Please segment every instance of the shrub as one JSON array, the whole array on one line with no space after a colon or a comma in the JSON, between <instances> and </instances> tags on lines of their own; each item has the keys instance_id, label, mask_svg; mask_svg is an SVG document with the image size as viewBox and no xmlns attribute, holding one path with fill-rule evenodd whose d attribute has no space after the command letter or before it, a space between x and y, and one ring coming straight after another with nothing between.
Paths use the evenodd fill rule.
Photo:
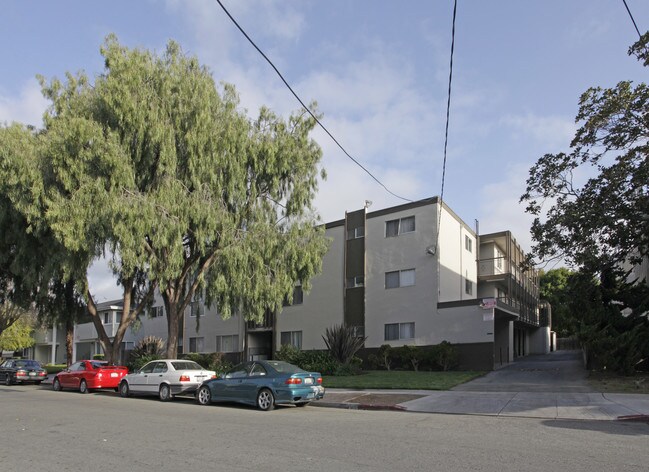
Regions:
<instances>
[{"instance_id":1,"label":"shrub","mask_svg":"<svg viewBox=\"0 0 649 472\"><path fill-rule=\"evenodd\" d=\"M136 371L149 361L159 359L162 357L164 346L164 341L161 339L154 336L147 336L139 341L131 352L128 364L127 365L130 371Z\"/></svg>"},{"instance_id":2,"label":"shrub","mask_svg":"<svg viewBox=\"0 0 649 472\"><path fill-rule=\"evenodd\" d=\"M48 374L55 374L67 368L67 364L48 364L42 367L46 370Z\"/></svg>"},{"instance_id":3,"label":"shrub","mask_svg":"<svg viewBox=\"0 0 649 472\"><path fill-rule=\"evenodd\" d=\"M332 326L331 328L327 328L324 335L322 336L332 358L342 364L348 364L362 346L367 338L357 336L353 328L341 324Z\"/></svg>"},{"instance_id":4,"label":"shrub","mask_svg":"<svg viewBox=\"0 0 649 472\"><path fill-rule=\"evenodd\" d=\"M392 366L393 360L393 354L394 348L387 344L383 344L385 345L381 345L376 355L372 356L374 361L379 365L389 371L390 371Z\"/></svg>"},{"instance_id":5,"label":"shrub","mask_svg":"<svg viewBox=\"0 0 649 472\"><path fill-rule=\"evenodd\" d=\"M105 359L105 355L103 354L94 354L92 358L94 360L103 360Z\"/></svg>"},{"instance_id":6,"label":"shrub","mask_svg":"<svg viewBox=\"0 0 649 472\"><path fill-rule=\"evenodd\" d=\"M339 363L332 358L329 352L323 351L302 351L291 345L282 345L279 351L276 353L275 358L295 365L305 370L319 372L324 375L333 375L339 367Z\"/></svg>"},{"instance_id":7,"label":"shrub","mask_svg":"<svg viewBox=\"0 0 649 472\"><path fill-rule=\"evenodd\" d=\"M443 371L447 371L457 367L459 360L459 354L456 347L447 341L442 341L441 343L433 347L430 354L430 358L434 366Z\"/></svg>"},{"instance_id":8,"label":"shrub","mask_svg":"<svg viewBox=\"0 0 649 472\"><path fill-rule=\"evenodd\" d=\"M416 346L409 345L405 345L398 348L394 349L396 357L400 359L404 368L411 368L415 371L418 371L420 364L424 361L426 356L420 347Z\"/></svg>"},{"instance_id":9,"label":"shrub","mask_svg":"<svg viewBox=\"0 0 649 472\"><path fill-rule=\"evenodd\" d=\"M233 366L230 362L226 360L224 354L220 352L216 352L212 353L190 353L183 355L183 358L191 360L197 363L206 369L215 371L217 375L221 375L228 371Z\"/></svg>"}]
</instances>

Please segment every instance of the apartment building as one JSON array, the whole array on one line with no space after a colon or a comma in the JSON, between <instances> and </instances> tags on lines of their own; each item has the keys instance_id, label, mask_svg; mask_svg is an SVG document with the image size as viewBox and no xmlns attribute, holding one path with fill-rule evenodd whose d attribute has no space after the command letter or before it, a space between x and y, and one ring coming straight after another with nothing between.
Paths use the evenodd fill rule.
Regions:
<instances>
[{"instance_id":1,"label":"apartment building","mask_svg":"<svg viewBox=\"0 0 649 472\"><path fill-rule=\"evenodd\" d=\"M198 300L188 307L183 323L180 352L224 352L234 360L271 358L282 344L291 344L303 350L326 349L322 336L328 327L343 323L354 328L359 336L366 336L365 351L372 351L384 344L430 346L447 340L458 348L462 368L489 370L512 361L516 356L549 351L550 321L538 301L538 274L523 265L525 255L509 231L480 236L445 204L436 197L371 212L365 208L345 213L345 218L325 224L326 235L330 240L330 248L323 260L322 273L312 280L312 289L307 295L297 283L292 297L280 313L267 313L262 323L245 322L240 315L224 321L215 310ZM158 298L157 307L137 325L128 330L124 350L131 348L133 343L147 335L167 336L164 309ZM94 325L76 327L75 336L76 354L92 354L101 350L93 335ZM109 303L102 307L109 326L119 322L119 304Z\"/></svg>"}]
</instances>

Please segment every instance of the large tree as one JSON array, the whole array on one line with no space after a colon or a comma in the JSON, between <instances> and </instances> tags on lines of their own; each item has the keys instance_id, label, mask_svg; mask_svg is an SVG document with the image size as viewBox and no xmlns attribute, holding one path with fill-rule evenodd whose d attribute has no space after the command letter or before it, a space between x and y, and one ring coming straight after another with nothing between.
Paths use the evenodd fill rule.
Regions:
<instances>
[{"instance_id":1,"label":"large tree","mask_svg":"<svg viewBox=\"0 0 649 472\"><path fill-rule=\"evenodd\" d=\"M627 262L637 263L649 255L649 87L644 83L634 84L630 81L622 81L613 88L592 87L581 96L576 120L580 125L571 144L570 153L545 154L530 170L526 191L521 200L527 202L527 211L535 216L531 234L535 242L534 251L541 259L562 258L589 272L598 272L604 267L611 268ZM648 32L628 51L643 62L645 67L649 66ZM577 177L590 176L581 186Z\"/></svg>"},{"instance_id":2,"label":"large tree","mask_svg":"<svg viewBox=\"0 0 649 472\"><path fill-rule=\"evenodd\" d=\"M527 211L535 216L532 228L535 255L542 259L561 258L577 269L577 273L570 276L566 289L570 299L571 324L595 366L613 369L628 373L649 356L649 321L646 315L649 309L649 281L631 280L629 268L646 261L649 256L649 87L644 83L634 84L630 81L622 81L612 88L592 87L581 96L577 118L579 127L570 145L571 152L544 155L530 170L526 191L520 200L528 202ZM649 31L629 49L629 54L637 57L645 67L649 66Z\"/></svg>"},{"instance_id":3,"label":"large tree","mask_svg":"<svg viewBox=\"0 0 649 472\"><path fill-rule=\"evenodd\" d=\"M111 35L102 48L106 70L92 82L83 74L43 84L44 95L52 101L38 147L43 178L44 219L71 257L70 272L84 274L93 258L110 248L113 269L124 290L124 314L115 339L109 340L97 315L95 303L85 279L83 292L104 349L117 353L122 335L157 287L165 303L168 325L167 357L176 357L179 326L186 308L197 297L203 297L226 318L236 311L247 319L261 320L266 310L279 310L298 280L308 291L310 278L319 271L327 243L311 207L317 185L320 148L308 137L316 122L303 112L284 120L263 107L256 120L250 120L240 108L234 87L225 84L220 94L209 71L172 41L160 57L148 51L125 48ZM131 300L138 294L137 308L131 310Z\"/></svg>"}]
</instances>

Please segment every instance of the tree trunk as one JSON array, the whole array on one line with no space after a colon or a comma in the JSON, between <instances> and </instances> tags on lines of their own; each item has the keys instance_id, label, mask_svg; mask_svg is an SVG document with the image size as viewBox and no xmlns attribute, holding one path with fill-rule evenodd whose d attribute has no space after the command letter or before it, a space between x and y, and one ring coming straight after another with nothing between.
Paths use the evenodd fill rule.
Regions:
<instances>
[{"instance_id":1,"label":"tree trunk","mask_svg":"<svg viewBox=\"0 0 649 472\"><path fill-rule=\"evenodd\" d=\"M65 326L66 351L66 363L68 367L72 364L74 336L74 324L71 319L68 318L66 321Z\"/></svg>"},{"instance_id":2,"label":"tree trunk","mask_svg":"<svg viewBox=\"0 0 649 472\"><path fill-rule=\"evenodd\" d=\"M169 285L163 294L163 298L167 317L168 332L166 356L169 359L175 359L178 355L178 345L179 329L180 315L178 312L178 291Z\"/></svg>"}]
</instances>

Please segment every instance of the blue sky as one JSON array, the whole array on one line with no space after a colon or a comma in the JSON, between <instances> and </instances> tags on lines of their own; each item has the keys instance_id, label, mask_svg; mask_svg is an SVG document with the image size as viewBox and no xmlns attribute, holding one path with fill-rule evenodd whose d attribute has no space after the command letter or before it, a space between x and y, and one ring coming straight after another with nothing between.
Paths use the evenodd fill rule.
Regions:
<instances>
[{"instance_id":1,"label":"blue sky","mask_svg":"<svg viewBox=\"0 0 649 472\"><path fill-rule=\"evenodd\" d=\"M511 229L524 248L530 248L529 219L518 202L530 166L545 153L566 150L574 132L578 98L590 86L611 87L621 80L647 81L647 70L626 52L638 37L621 0L458 0L453 90L444 199L471 227L479 219L481 233ZM347 150L395 193L414 200L440 194L453 0L326 0L222 0L227 8L272 60L304 101L317 100L324 123ZM4 1L0 21L0 49L3 66L0 76L0 122L19 121L38 125L46 105L34 76L41 74L48 78L82 70L92 76L102 72L103 64L98 50L106 35L115 32L124 45L162 51L169 38L178 41L185 50L210 67L216 81L232 82L240 92L241 104L253 117L262 104L284 115L300 106L266 63L247 42L213 0L162 0L94 2L80 1L48 2ZM322 163L329 176L321 185L316 204L324 222L343 218L345 210L359 210L367 199L373 201L371 211L402 203L381 188L347 158L320 130L313 134L325 152ZM642 33L649 27L649 1L626 0ZM92 292L111 298L117 291L98 280Z\"/></svg>"}]
</instances>

